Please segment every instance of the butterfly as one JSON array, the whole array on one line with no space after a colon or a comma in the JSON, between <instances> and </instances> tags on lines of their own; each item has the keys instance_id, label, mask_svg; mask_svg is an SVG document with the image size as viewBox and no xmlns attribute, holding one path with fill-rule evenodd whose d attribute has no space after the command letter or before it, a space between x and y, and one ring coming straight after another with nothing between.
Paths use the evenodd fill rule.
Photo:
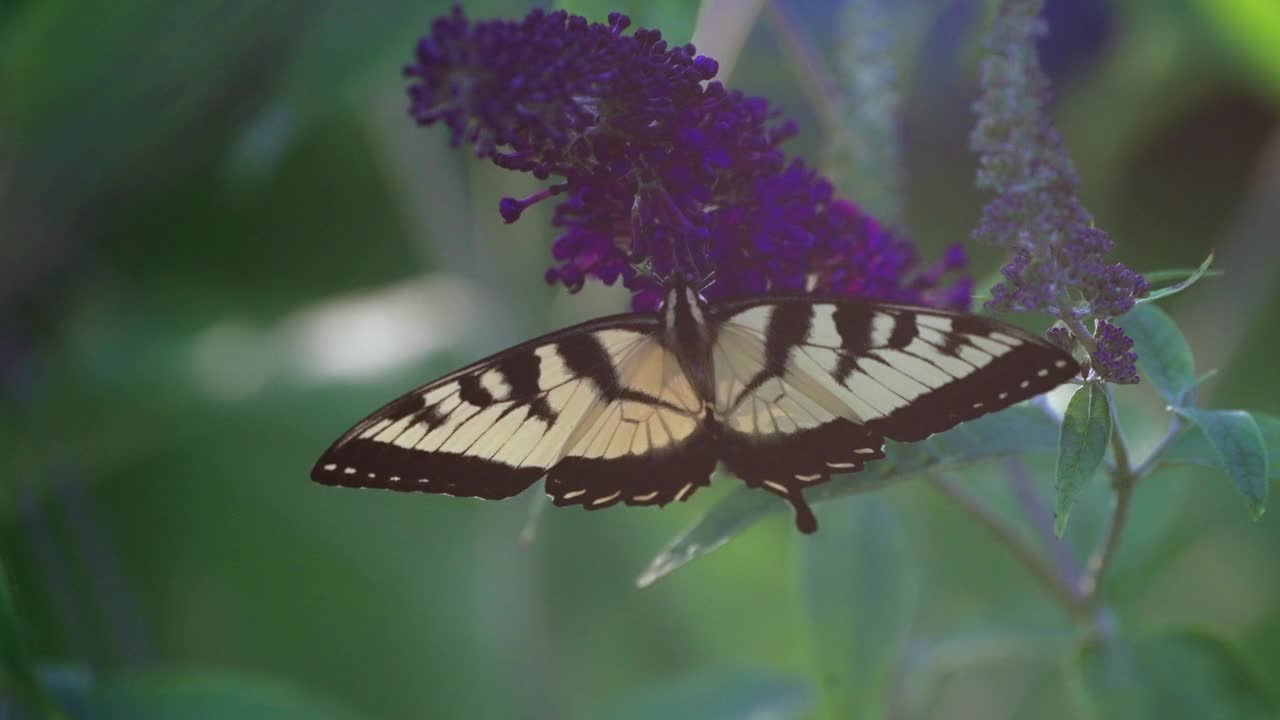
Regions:
<instances>
[{"instance_id":1,"label":"butterfly","mask_svg":"<svg viewBox=\"0 0 1280 720\"><path fill-rule=\"evenodd\" d=\"M619 504L660 506L686 500L709 481L718 462L748 485L779 495L791 504L799 531L813 533L818 525L803 491L884 456L884 440L915 441L1052 389L1080 371L1072 355L1041 338L992 319L949 311L844 298L775 297L708 303L691 283L675 276L658 311L621 314L596 319L525 342L413 390L372 413L339 438L316 462L311 475L318 483L498 499L515 496L545 476L545 490L555 504L595 510Z\"/></svg>"}]
</instances>

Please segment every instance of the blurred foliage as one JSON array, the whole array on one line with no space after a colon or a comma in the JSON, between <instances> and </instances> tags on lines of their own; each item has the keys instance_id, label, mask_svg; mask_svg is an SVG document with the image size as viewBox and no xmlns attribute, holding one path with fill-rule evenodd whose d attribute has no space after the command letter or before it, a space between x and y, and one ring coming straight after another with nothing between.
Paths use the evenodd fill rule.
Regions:
<instances>
[{"instance_id":1,"label":"blurred foliage","mask_svg":"<svg viewBox=\"0 0 1280 720\"><path fill-rule=\"evenodd\" d=\"M255 677L223 673L181 673L157 671L137 674L125 674L100 682L62 682L60 695L72 717L96 720L165 720L171 718L186 718L190 720L219 720L230 718L249 720L283 720L289 718L323 720L356 720L357 716L275 682ZM60 683L55 678L50 684L58 687ZM75 675L63 674L73 681Z\"/></svg>"},{"instance_id":2,"label":"blurred foliage","mask_svg":"<svg viewBox=\"0 0 1280 720\"><path fill-rule=\"evenodd\" d=\"M782 720L805 717L813 705L812 690L804 681L765 673L739 670L722 670L711 673L693 673L688 676L669 680L656 687L639 690L630 697L595 708L586 717L605 717L617 720L646 720L652 718L697 718L701 720L733 720L758 717Z\"/></svg>"},{"instance_id":3,"label":"blurred foliage","mask_svg":"<svg viewBox=\"0 0 1280 720\"><path fill-rule=\"evenodd\" d=\"M807 492L806 497L814 503L880 490L890 484L933 473L943 473L992 460L1018 455L1023 457L1052 453L1056 448L1057 427L1048 414L1028 404L977 419L917 443L887 446L885 460L871 465L859 473L839 476ZM692 560L719 548L765 516L785 513L786 507L749 488L737 487L664 548L637 581L644 588Z\"/></svg>"},{"instance_id":4,"label":"blurred foliage","mask_svg":"<svg viewBox=\"0 0 1280 720\"><path fill-rule=\"evenodd\" d=\"M1265 496L1256 465L1230 438L1240 419L1180 427L1133 495L1129 523L1101 597L1111 640L1083 636L1005 546L922 478L942 468L1050 560L1065 551L1087 558L1105 529L1111 488L1096 480L1080 489L1061 543L1024 519L1051 499L1058 426L1030 405L896 452L883 468L825 485L821 534L799 538L774 497L738 491L732 478L667 511L545 512L533 544L515 545L527 507L314 487L305 475L314 457L351 421L409 386L535 333L622 307L619 293L595 288L569 299L543 286L548 217L536 211L509 227L497 215L498 197L522 194L524 181L479 165L406 119L399 69L443 2L190 2L79 3L29 0L0 4L0 540L9 592L0 592L0 714L56 718L55 701L72 717L811 717L1007 718L1148 717L1273 717L1280 678L1280 527L1273 515L1249 523L1225 477ZM1266 0L1117 2L1054 0L1043 55L1056 83L1056 117L1082 176L1085 199L1133 268L1194 267L1213 250L1220 275L1140 310L1145 382L1112 398L1139 463L1174 423L1166 405L1245 409L1271 459L1261 476L1275 483L1280 460L1280 375L1274 371L1280 310L1280 156L1277 10ZM909 0L884 19L912 51L901 66L904 216L925 258L968 235L981 207L967 145L980 33L989 2ZM773 98L803 127L790 149L824 165L822 111L768 11L749 34L730 85ZM843 2L790 3L795 29L834 78L842 60ZM563 5L598 19L618 8L680 42L694 33L696 1L610 4L576 0ZM472 17L521 15L528 3L488 0L463 3ZM1006 479L999 457L1024 453L1027 487ZM1001 262L991 248L972 248L979 279ZM647 565L651 581L695 557L699 561L641 591L633 583Z\"/></svg>"},{"instance_id":5,"label":"blurred foliage","mask_svg":"<svg viewBox=\"0 0 1280 720\"><path fill-rule=\"evenodd\" d=\"M860 499L827 505L818 515L822 532L802 549L800 567L814 650L813 676L819 680L825 701L824 718L884 717L891 695L891 668L905 647L917 599L919 580L910 544L895 507L873 495Z\"/></svg>"},{"instance_id":6,"label":"blurred foliage","mask_svg":"<svg viewBox=\"0 0 1280 720\"><path fill-rule=\"evenodd\" d=\"M1224 1L1194 0L1190 3L1203 18L1225 53L1256 77L1256 81L1275 96L1280 96L1280 6L1267 0L1230 0Z\"/></svg>"},{"instance_id":7,"label":"blurred foliage","mask_svg":"<svg viewBox=\"0 0 1280 720\"><path fill-rule=\"evenodd\" d=\"M1280 710L1270 690L1262 684L1233 649L1210 635L1183 630L1174 630L1153 634L1130 642L1122 640L1085 648L1078 660L1085 703L1100 717L1185 719L1216 718L1262 719L1275 717Z\"/></svg>"}]
</instances>

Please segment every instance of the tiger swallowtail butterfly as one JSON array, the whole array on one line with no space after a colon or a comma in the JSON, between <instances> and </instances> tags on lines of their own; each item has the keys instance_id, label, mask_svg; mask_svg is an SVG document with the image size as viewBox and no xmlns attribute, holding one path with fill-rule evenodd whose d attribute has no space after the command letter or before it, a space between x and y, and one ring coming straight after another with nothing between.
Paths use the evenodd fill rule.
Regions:
<instances>
[{"instance_id":1,"label":"tiger swallowtail butterfly","mask_svg":"<svg viewBox=\"0 0 1280 720\"><path fill-rule=\"evenodd\" d=\"M520 344L418 388L379 409L339 438L314 465L311 478L324 484L500 499L517 495L545 476L545 490L557 506L578 505L592 511L617 504L661 506L686 499L708 483L718 462L751 487L760 487L790 502L800 531L813 533L818 525L802 491L882 457L885 439L912 442L1050 390L1079 372L1071 354L1022 330L988 318L934 309L839 298L773 297L710 303L677 277L658 312L621 314L593 320Z\"/></svg>"}]
</instances>

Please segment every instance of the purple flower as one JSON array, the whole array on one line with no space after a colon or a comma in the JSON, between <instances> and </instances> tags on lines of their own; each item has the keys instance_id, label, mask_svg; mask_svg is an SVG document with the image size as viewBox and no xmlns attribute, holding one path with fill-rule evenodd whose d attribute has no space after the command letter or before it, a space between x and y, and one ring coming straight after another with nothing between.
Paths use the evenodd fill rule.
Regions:
<instances>
[{"instance_id":1,"label":"purple flower","mask_svg":"<svg viewBox=\"0 0 1280 720\"><path fill-rule=\"evenodd\" d=\"M1095 329L1095 339L1098 347L1092 354L1092 360L1095 372L1110 382L1124 384L1138 383L1139 379L1136 367L1137 355L1131 351L1135 342L1125 334L1122 329L1105 321L1100 321Z\"/></svg>"},{"instance_id":2,"label":"purple flower","mask_svg":"<svg viewBox=\"0 0 1280 720\"><path fill-rule=\"evenodd\" d=\"M730 91L713 80L719 66L689 45L670 47L655 29L624 34L630 20L614 12L605 26L562 12L533 11L521 21L468 21L457 7L418 43L416 63L409 65L411 114L422 125L446 124L456 145L465 142L501 167L563 180L526 199L505 198L498 207L506 222L514 222L528 206L561 194L552 222L562 232L551 248L556 264L546 272L547 280L577 291L591 277L611 285L619 280L634 293L633 307L655 308L661 296L661 279L679 273L692 278L715 274L706 294L709 300L774 292L811 292L968 307L972 286L963 278L944 287L943 278L964 267L963 253L953 251L937 266L920 271L912 244L888 231L850 202L834 198L831 183L799 161L790 161L778 146L796 133L795 123L780 119L765 100Z\"/></svg>"},{"instance_id":3,"label":"purple flower","mask_svg":"<svg viewBox=\"0 0 1280 720\"><path fill-rule=\"evenodd\" d=\"M1058 326L1050 328L1046 333L1047 338L1054 344L1068 352L1073 352L1075 345L1075 341L1069 330L1064 327Z\"/></svg>"},{"instance_id":4,"label":"purple flower","mask_svg":"<svg viewBox=\"0 0 1280 720\"><path fill-rule=\"evenodd\" d=\"M980 155L978 186L996 190L997 196L985 207L974 237L1011 251L1011 259L1001 270L1004 280L994 287L988 306L1001 311L1046 312L1062 318L1072 328L1083 328L1079 321L1087 318L1102 319L1124 314L1150 289L1144 277L1107 257L1115 245L1078 200L1079 177L1046 110L1050 97L1049 85L1036 56L1036 41L1048 31L1039 15L1043 0L1004 0L990 29L982 72L983 95L974 105L979 120L971 136L971 145ZM1119 356L1109 355L1100 363L1095 353L1094 366L1100 372ZM1102 376L1118 383L1128 375Z\"/></svg>"}]
</instances>

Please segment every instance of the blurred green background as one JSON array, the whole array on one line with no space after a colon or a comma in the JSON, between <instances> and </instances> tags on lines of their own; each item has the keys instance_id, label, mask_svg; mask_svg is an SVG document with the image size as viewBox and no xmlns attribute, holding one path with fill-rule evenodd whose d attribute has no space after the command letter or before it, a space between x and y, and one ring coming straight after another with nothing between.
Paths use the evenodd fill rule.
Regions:
<instances>
[{"instance_id":1,"label":"blurred green background","mask_svg":"<svg viewBox=\"0 0 1280 720\"><path fill-rule=\"evenodd\" d=\"M1077 718L1086 711L1069 668L1075 628L1001 545L923 481L821 506L832 532L823 565L782 514L749 529L718 552L641 591L633 582L659 549L734 484L729 479L668 510L546 511L531 544L516 543L531 506L320 487L306 477L313 459L353 421L410 386L532 335L624 306L620 289L592 288L572 298L542 283L551 235L545 206L507 227L497 214L498 199L540 187L449 149L444 131L417 129L407 117L401 66L444 2L248 1L85 3L21 0L0 4L0 550L24 640L47 686L103 716L130 717L135 699L162 717L367 717L670 718L807 717L830 668L813 648L815 634L852 631L851 645L891 650L851 664L879 697L875 716L913 718ZM1164 303L1192 341L1199 369L1220 369L1202 392L1208 405L1280 413L1280 124L1280 7L1267 0L1054 0L1042 59L1056 86L1055 117L1083 178L1084 200L1133 268L1194 267L1212 249L1224 274ZM1226 478L1206 471L1164 472L1141 486L1105 599L1124 630L1193 625L1232 644L1263 685L1280 685L1280 520L1251 522ZM986 198L973 189L975 159L967 148L986 2L912 0L892 12L904 92L905 223L927 258L968 235ZM756 19L745 3L716 4L751 29L728 84L777 103L803 127L790 149L823 166L827 128L795 41L838 82L842 2L768 4ZM597 21L616 8L680 42L693 34L696 1L616 2L565 3ZM1164 428L1156 395L1141 386L1119 390L1134 446L1148 449ZM1100 479L1087 491L1066 535L1082 556L1096 543L1109 498ZM1014 508L997 463L964 472L959 479L1003 513ZM464 2L470 17L519 17L527 2ZM979 284L1001 263L994 249L970 247ZM1050 498L1052 457L1031 461L1039 491ZM822 610L823 583L847 586L849 602Z\"/></svg>"}]
</instances>

